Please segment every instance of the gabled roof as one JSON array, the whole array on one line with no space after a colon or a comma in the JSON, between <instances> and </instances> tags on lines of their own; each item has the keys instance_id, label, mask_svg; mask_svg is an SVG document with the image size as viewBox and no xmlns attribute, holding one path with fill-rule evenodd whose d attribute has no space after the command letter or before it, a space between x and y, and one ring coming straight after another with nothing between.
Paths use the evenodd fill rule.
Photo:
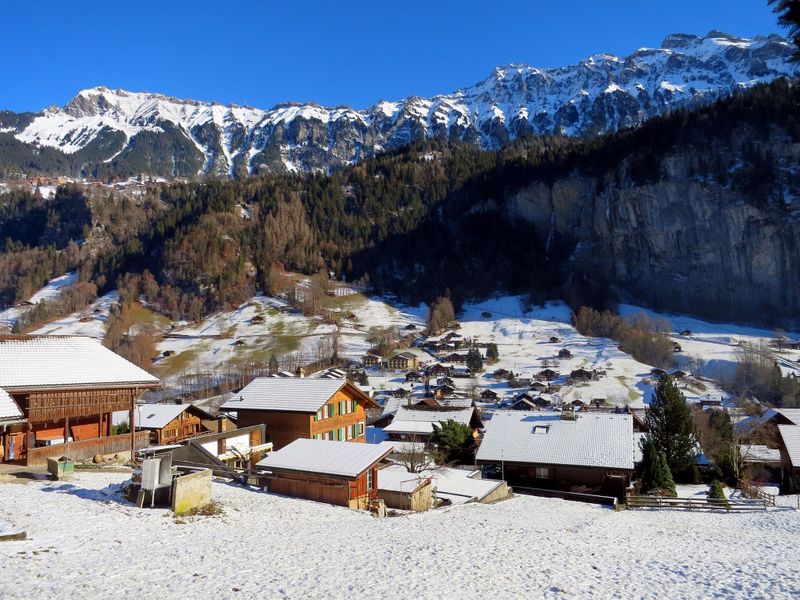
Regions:
<instances>
[{"instance_id":1,"label":"gabled roof","mask_svg":"<svg viewBox=\"0 0 800 600\"><path fill-rule=\"evenodd\" d=\"M764 445L752 445L742 444L739 446L742 459L747 463L780 463L781 459L780 450L771 448Z\"/></svg>"},{"instance_id":2,"label":"gabled roof","mask_svg":"<svg viewBox=\"0 0 800 600\"><path fill-rule=\"evenodd\" d=\"M800 425L778 425L778 430L784 446L788 455L792 468L800 468Z\"/></svg>"},{"instance_id":3,"label":"gabled roof","mask_svg":"<svg viewBox=\"0 0 800 600\"><path fill-rule=\"evenodd\" d=\"M790 409L784 408L774 409L793 424L796 425L800 425L800 408Z\"/></svg>"},{"instance_id":4,"label":"gabled roof","mask_svg":"<svg viewBox=\"0 0 800 600\"><path fill-rule=\"evenodd\" d=\"M477 410L473 407L449 410L437 410L417 408L409 408L401 405L397 410L391 424L384 428L385 433L433 433L433 423L437 424L451 420L471 426Z\"/></svg>"},{"instance_id":5,"label":"gabled roof","mask_svg":"<svg viewBox=\"0 0 800 600\"><path fill-rule=\"evenodd\" d=\"M274 469L318 473L350 478L357 477L371 466L385 457L392 451L392 443L370 444L351 442L306 439L300 438L257 463L258 468L267 470Z\"/></svg>"},{"instance_id":6,"label":"gabled roof","mask_svg":"<svg viewBox=\"0 0 800 600\"><path fill-rule=\"evenodd\" d=\"M634 463L634 445L631 415L599 413L580 414L575 420L562 420L558 413L537 414L528 412L516 413L495 413L487 425L485 433L476 455L476 461L498 462L502 461L511 462L608 468L632 470Z\"/></svg>"},{"instance_id":7,"label":"gabled roof","mask_svg":"<svg viewBox=\"0 0 800 600\"><path fill-rule=\"evenodd\" d=\"M136 427L143 429L160 429L164 427L186 410L193 407L191 404L145 404L137 406L136 422Z\"/></svg>"},{"instance_id":8,"label":"gabled roof","mask_svg":"<svg viewBox=\"0 0 800 600\"><path fill-rule=\"evenodd\" d=\"M339 390L346 387L368 407L372 407L374 403L370 398L355 386L345 380L337 379L293 378L257 378L247 385L234 397L223 405L222 409L229 411L250 410L315 413Z\"/></svg>"},{"instance_id":9,"label":"gabled roof","mask_svg":"<svg viewBox=\"0 0 800 600\"><path fill-rule=\"evenodd\" d=\"M1 388L0 391L0 421L5 420L14 420L23 418L23 414L19 407L11 396Z\"/></svg>"},{"instance_id":10,"label":"gabled roof","mask_svg":"<svg viewBox=\"0 0 800 600\"><path fill-rule=\"evenodd\" d=\"M19 390L78 387L156 387L159 383L158 379L110 350L94 339L83 337L39 336L0 338L0 387L8 391Z\"/></svg>"}]
</instances>

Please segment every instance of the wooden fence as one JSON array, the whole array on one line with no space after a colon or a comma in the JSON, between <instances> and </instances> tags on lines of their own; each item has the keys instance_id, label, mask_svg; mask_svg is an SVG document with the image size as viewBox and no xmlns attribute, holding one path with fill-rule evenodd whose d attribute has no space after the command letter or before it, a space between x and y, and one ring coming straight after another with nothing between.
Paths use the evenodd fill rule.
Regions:
<instances>
[{"instance_id":1,"label":"wooden fence","mask_svg":"<svg viewBox=\"0 0 800 600\"><path fill-rule=\"evenodd\" d=\"M752 499L761 500L768 506L775 507L776 505L776 497L763 491L762 489L743 482L739 482L738 487L744 497Z\"/></svg>"},{"instance_id":2,"label":"wooden fence","mask_svg":"<svg viewBox=\"0 0 800 600\"><path fill-rule=\"evenodd\" d=\"M27 466L43 466L47 464L47 458L58 458L64 455L77 460L89 459L98 454L104 455L129 452L131 448L131 437L130 433L79 441L75 441L67 443L28 449L27 458ZM134 443L136 449L146 447L149 443L149 431L135 432Z\"/></svg>"},{"instance_id":3,"label":"wooden fence","mask_svg":"<svg viewBox=\"0 0 800 600\"><path fill-rule=\"evenodd\" d=\"M730 512L753 511L765 511L767 507L766 501L753 499L747 500L736 500L732 501L712 498L678 498L658 496L628 496L627 501L628 509L641 508L651 508L696 511L723 511Z\"/></svg>"}]
</instances>

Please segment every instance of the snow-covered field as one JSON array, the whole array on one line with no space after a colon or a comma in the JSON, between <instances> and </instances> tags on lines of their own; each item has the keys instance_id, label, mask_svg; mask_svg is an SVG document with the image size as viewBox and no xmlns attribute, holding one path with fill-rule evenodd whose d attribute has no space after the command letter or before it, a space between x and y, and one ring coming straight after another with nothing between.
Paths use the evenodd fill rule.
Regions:
<instances>
[{"instance_id":1,"label":"snow-covered field","mask_svg":"<svg viewBox=\"0 0 800 600\"><path fill-rule=\"evenodd\" d=\"M607 598L792 598L800 594L799 512L785 507L752 514L707 514L666 511L613 511L593 505L523 496L491 505L469 504L431 512L377 520L365 513L218 483L213 484L213 497L224 506L224 515L176 521L167 510L140 510L122 500L109 486L128 478L123 474L81 473L69 482L30 481L26 484L0 484L0 517L27 531L28 541L0 543L0 598L255 598L446 598L482 596L488 598L554 597Z\"/></svg>"}]
</instances>

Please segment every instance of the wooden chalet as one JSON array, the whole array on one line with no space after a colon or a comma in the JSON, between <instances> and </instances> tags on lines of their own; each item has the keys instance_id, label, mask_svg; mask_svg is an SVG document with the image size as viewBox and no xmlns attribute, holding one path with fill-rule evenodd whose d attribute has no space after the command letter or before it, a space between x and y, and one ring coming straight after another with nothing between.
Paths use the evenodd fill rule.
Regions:
<instances>
[{"instance_id":1,"label":"wooden chalet","mask_svg":"<svg viewBox=\"0 0 800 600\"><path fill-rule=\"evenodd\" d=\"M447 362L454 363L466 363L467 359L467 354L461 353L453 352L444 357L443 360Z\"/></svg>"},{"instance_id":2,"label":"wooden chalet","mask_svg":"<svg viewBox=\"0 0 800 600\"><path fill-rule=\"evenodd\" d=\"M560 374L552 369L546 368L538 373L535 378L546 381L552 381L559 377Z\"/></svg>"},{"instance_id":3,"label":"wooden chalet","mask_svg":"<svg viewBox=\"0 0 800 600\"><path fill-rule=\"evenodd\" d=\"M500 369L496 369L493 373L494 377L498 379L507 379L511 373L510 372L509 370L502 368L498 368Z\"/></svg>"},{"instance_id":4,"label":"wooden chalet","mask_svg":"<svg viewBox=\"0 0 800 600\"><path fill-rule=\"evenodd\" d=\"M345 380L335 379L292 378L257 378L221 407L223 411L236 412L239 428L263 423L266 427L266 435L277 451L295 440L303 438L323 440L366 442L366 409L379 408L378 404L355 385Z\"/></svg>"},{"instance_id":5,"label":"wooden chalet","mask_svg":"<svg viewBox=\"0 0 800 600\"><path fill-rule=\"evenodd\" d=\"M438 363L427 368L425 372L427 376L434 377L446 376L450 376L452 371L452 367L443 365Z\"/></svg>"},{"instance_id":6,"label":"wooden chalet","mask_svg":"<svg viewBox=\"0 0 800 600\"><path fill-rule=\"evenodd\" d=\"M549 386L541 381L535 381L530 384L530 389L534 391L541 392L546 392Z\"/></svg>"},{"instance_id":7,"label":"wooden chalet","mask_svg":"<svg viewBox=\"0 0 800 600\"><path fill-rule=\"evenodd\" d=\"M551 336L549 339L549 343L559 343L559 338L555 336Z\"/></svg>"},{"instance_id":8,"label":"wooden chalet","mask_svg":"<svg viewBox=\"0 0 800 600\"><path fill-rule=\"evenodd\" d=\"M260 478L270 492L358 509L368 509L370 501L378 497L379 477L378 463L392 451L392 445L388 443L374 444L351 444L321 440L298 439L257 463L257 468L261 473Z\"/></svg>"},{"instance_id":9,"label":"wooden chalet","mask_svg":"<svg viewBox=\"0 0 800 600\"><path fill-rule=\"evenodd\" d=\"M591 380L595 378L595 373L582 368L571 371L570 378L575 381L587 381Z\"/></svg>"},{"instance_id":10,"label":"wooden chalet","mask_svg":"<svg viewBox=\"0 0 800 600\"><path fill-rule=\"evenodd\" d=\"M486 389L481 392L480 396L482 400L487 401L495 401L500 397L494 390L490 389Z\"/></svg>"},{"instance_id":11,"label":"wooden chalet","mask_svg":"<svg viewBox=\"0 0 800 600\"><path fill-rule=\"evenodd\" d=\"M476 465L494 465L503 469L507 482L521 486L569 491L583 491L619 496L623 495L634 471L635 441L630 415L603 413L576 414L566 410L560 416L549 412L533 413L498 413L489 421L476 455Z\"/></svg>"},{"instance_id":12,"label":"wooden chalet","mask_svg":"<svg viewBox=\"0 0 800 600\"><path fill-rule=\"evenodd\" d=\"M558 353L558 358L564 359L571 358L572 356L571 352L567 349L561 349Z\"/></svg>"},{"instance_id":13,"label":"wooden chalet","mask_svg":"<svg viewBox=\"0 0 800 600\"><path fill-rule=\"evenodd\" d=\"M424 377L422 373L413 369L412 371L407 372L405 376L406 382L421 382Z\"/></svg>"},{"instance_id":14,"label":"wooden chalet","mask_svg":"<svg viewBox=\"0 0 800 600\"><path fill-rule=\"evenodd\" d=\"M362 359L362 365L365 367L369 367L380 366L382 362L382 358L379 356L371 353L365 355Z\"/></svg>"},{"instance_id":15,"label":"wooden chalet","mask_svg":"<svg viewBox=\"0 0 800 600\"><path fill-rule=\"evenodd\" d=\"M126 410L133 422L137 397L144 391L159 386L159 380L90 338L51 336L4 336L0 340L0 388L3 392L5 410L0 413L0 445L3 449L1 460L31 466L44 466L49 458L68 456L79 461L99 455L124 454L148 445L149 434L145 432L114 435L112 429L112 413ZM2 414L11 415L4 422Z\"/></svg>"},{"instance_id":16,"label":"wooden chalet","mask_svg":"<svg viewBox=\"0 0 800 600\"><path fill-rule=\"evenodd\" d=\"M410 352L403 352L390 357L387 361L387 367L390 369L397 370L416 369L418 365L418 359L416 355Z\"/></svg>"},{"instance_id":17,"label":"wooden chalet","mask_svg":"<svg viewBox=\"0 0 800 600\"><path fill-rule=\"evenodd\" d=\"M203 420L216 419L204 410L190 404L145 404L137 406L136 425L137 430L149 432L151 445L159 445L174 444L196 436L209 430L203 424Z\"/></svg>"}]
</instances>

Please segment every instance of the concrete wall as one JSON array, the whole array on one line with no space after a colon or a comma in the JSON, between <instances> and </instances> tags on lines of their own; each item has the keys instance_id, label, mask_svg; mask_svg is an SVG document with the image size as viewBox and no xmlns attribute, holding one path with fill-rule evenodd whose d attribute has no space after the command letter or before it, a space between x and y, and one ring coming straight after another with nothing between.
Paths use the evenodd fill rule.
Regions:
<instances>
[{"instance_id":1,"label":"concrete wall","mask_svg":"<svg viewBox=\"0 0 800 600\"><path fill-rule=\"evenodd\" d=\"M172 485L172 510L177 515L183 514L193 509L201 507L211 502L211 490L212 472L209 468L204 470L191 473L175 478Z\"/></svg>"}]
</instances>

